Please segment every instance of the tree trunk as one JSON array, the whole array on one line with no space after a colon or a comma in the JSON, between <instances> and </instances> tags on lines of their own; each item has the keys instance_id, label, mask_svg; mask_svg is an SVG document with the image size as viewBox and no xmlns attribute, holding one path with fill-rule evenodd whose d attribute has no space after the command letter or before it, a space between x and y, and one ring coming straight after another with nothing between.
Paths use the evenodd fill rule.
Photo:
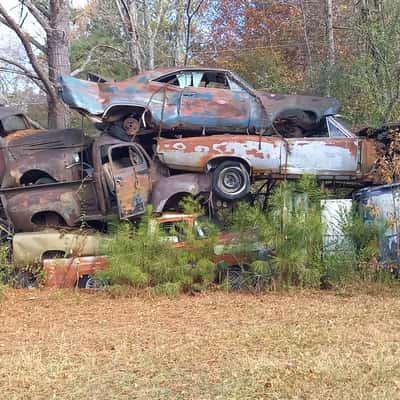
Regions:
<instances>
[{"instance_id":1,"label":"tree trunk","mask_svg":"<svg viewBox=\"0 0 400 400\"><path fill-rule=\"evenodd\" d=\"M149 2L147 0L143 0L143 21L145 30L146 46L146 70L150 70L154 69L154 65L155 37L153 34L151 15L150 16L151 11Z\"/></svg>"},{"instance_id":2,"label":"tree trunk","mask_svg":"<svg viewBox=\"0 0 400 400\"><path fill-rule=\"evenodd\" d=\"M335 63L335 43L334 39L333 22L333 0L326 0L327 14L327 28L328 50L328 61L330 69L332 69Z\"/></svg>"},{"instance_id":3,"label":"tree trunk","mask_svg":"<svg viewBox=\"0 0 400 400\"><path fill-rule=\"evenodd\" d=\"M56 86L61 75L69 75L71 71L69 55L70 17L70 12L68 4L68 0L50 0L49 5L49 21L50 29L47 33L49 77L50 81ZM58 98L55 100L48 96L48 105L49 109L48 118L48 124L49 128L64 128L70 126L70 115L67 106Z\"/></svg>"},{"instance_id":4,"label":"tree trunk","mask_svg":"<svg viewBox=\"0 0 400 400\"><path fill-rule=\"evenodd\" d=\"M336 56L335 51L335 46L333 26L333 0L326 0L326 19L327 31L328 53L328 76L327 95L329 96L331 93L331 89L332 79Z\"/></svg>"},{"instance_id":5,"label":"tree trunk","mask_svg":"<svg viewBox=\"0 0 400 400\"><path fill-rule=\"evenodd\" d=\"M177 0L176 9L176 24L175 28L176 42L174 52L174 65L183 65L185 58L185 0Z\"/></svg>"},{"instance_id":6,"label":"tree trunk","mask_svg":"<svg viewBox=\"0 0 400 400\"><path fill-rule=\"evenodd\" d=\"M128 42L129 59L131 66L132 71L134 75L141 73L143 70L143 56L141 53L138 30L138 12L137 7L136 0L130 0L128 3L128 9L129 27L128 31L129 43Z\"/></svg>"}]
</instances>

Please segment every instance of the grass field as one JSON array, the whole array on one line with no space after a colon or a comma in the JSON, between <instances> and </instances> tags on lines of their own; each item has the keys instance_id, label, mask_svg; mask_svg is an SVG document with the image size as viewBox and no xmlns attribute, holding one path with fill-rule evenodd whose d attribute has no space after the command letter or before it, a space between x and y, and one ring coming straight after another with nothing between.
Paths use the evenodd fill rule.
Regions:
<instances>
[{"instance_id":1,"label":"grass field","mask_svg":"<svg viewBox=\"0 0 400 400\"><path fill-rule=\"evenodd\" d=\"M104 294L18 290L9 290L0 304L0 399L18 399L272 399L400 399L400 294L398 290L375 291L370 288L337 293L309 292L284 293L255 296L219 292L174 298L111 298Z\"/></svg>"}]
</instances>

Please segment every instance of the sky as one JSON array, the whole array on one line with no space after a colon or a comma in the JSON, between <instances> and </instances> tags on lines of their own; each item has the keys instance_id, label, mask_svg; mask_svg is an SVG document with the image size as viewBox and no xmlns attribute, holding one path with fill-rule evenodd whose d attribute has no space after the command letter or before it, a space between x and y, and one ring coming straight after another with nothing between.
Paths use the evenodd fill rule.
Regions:
<instances>
[{"instance_id":1,"label":"sky","mask_svg":"<svg viewBox=\"0 0 400 400\"><path fill-rule=\"evenodd\" d=\"M40 38L43 34L42 30L35 21L35 20L32 16L28 15L23 24L24 31L26 31L36 38ZM0 0L0 4L18 21L21 21L20 14L20 4L18 0ZM0 25L0 49L1 47L1 42L5 42L11 40L17 40L14 33L10 31L11 30L1 24ZM84 6L87 2L87 0L71 0L72 7L80 7ZM23 14L24 16L27 12L26 9L25 7Z\"/></svg>"}]
</instances>

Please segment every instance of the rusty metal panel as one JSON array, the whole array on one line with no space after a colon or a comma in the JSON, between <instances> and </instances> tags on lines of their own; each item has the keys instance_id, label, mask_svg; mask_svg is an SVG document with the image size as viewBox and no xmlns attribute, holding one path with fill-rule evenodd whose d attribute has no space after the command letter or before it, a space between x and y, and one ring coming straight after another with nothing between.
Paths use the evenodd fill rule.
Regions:
<instances>
[{"instance_id":1,"label":"rusty metal panel","mask_svg":"<svg viewBox=\"0 0 400 400\"><path fill-rule=\"evenodd\" d=\"M93 275L97 271L104 270L109 267L107 257L103 256L89 256L87 257L64 258L58 259L47 259L43 260L43 268L45 275L45 286L49 288L72 288L76 286L79 278L85 275Z\"/></svg>"},{"instance_id":2,"label":"rusty metal panel","mask_svg":"<svg viewBox=\"0 0 400 400\"><path fill-rule=\"evenodd\" d=\"M289 150L287 153L287 163L282 165L282 170L289 174L313 174L317 175L334 174L338 173L343 174L355 174L358 169L358 138L306 138L304 139L288 139Z\"/></svg>"},{"instance_id":3,"label":"rusty metal panel","mask_svg":"<svg viewBox=\"0 0 400 400\"><path fill-rule=\"evenodd\" d=\"M173 198L176 194L189 194L193 196L197 196L203 193L211 192L211 179L210 175L193 173L186 173L163 178L154 183L154 186L151 195L151 202L154 212L159 213L163 211L169 199Z\"/></svg>"},{"instance_id":4,"label":"rusty metal panel","mask_svg":"<svg viewBox=\"0 0 400 400\"><path fill-rule=\"evenodd\" d=\"M48 211L54 212L63 217L68 226L73 226L80 222L82 208L81 199L83 194L84 199L88 194L82 193L92 189L86 185L80 186L81 182L75 182L71 183L55 184L44 187L33 187L10 189L1 190L7 201L7 211L16 231L35 231L38 227L32 222L32 218L36 213ZM92 193L91 197L95 200Z\"/></svg>"},{"instance_id":5,"label":"rusty metal panel","mask_svg":"<svg viewBox=\"0 0 400 400\"><path fill-rule=\"evenodd\" d=\"M194 88L188 87L183 90L181 100L181 104L179 114L179 121L182 127L193 128L203 127L206 128L216 128L236 131L237 130L245 131L249 127L250 109L250 96L245 92L235 91L223 89L209 88Z\"/></svg>"},{"instance_id":6,"label":"rusty metal panel","mask_svg":"<svg viewBox=\"0 0 400 400\"><path fill-rule=\"evenodd\" d=\"M116 185L116 193L118 201L119 214L121 219L123 219L139 215L144 213L151 188L151 184L148 175L137 175L133 167L121 169L116 172L114 177Z\"/></svg>"},{"instance_id":7,"label":"rusty metal panel","mask_svg":"<svg viewBox=\"0 0 400 400\"><path fill-rule=\"evenodd\" d=\"M256 171L266 171L279 172L281 163L281 154L284 143L283 139L275 137L261 137L254 135L214 135L212 136L206 136L177 139L159 139L157 149L157 155L160 160L171 168L192 171L205 171L208 161L223 157L234 157L242 159L247 163Z\"/></svg>"},{"instance_id":8,"label":"rusty metal panel","mask_svg":"<svg viewBox=\"0 0 400 400\"><path fill-rule=\"evenodd\" d=\"M178 139L158 139L157 154L159 160L171 168L192 171L204 171L209 161L224 157L240 159L250 166L255 174L281 173L286 174L302 174L307 173L319 175L353 175L357 173L359 156L358 144L359 138L318 138L284 139L277 137L249 135L215 135Z\"/></svg>"},{"instance_id":9,"label":"rusty metal panel","mask_svg":"<svg viewBox=\"0 0 400 400\"><path fill-rule=\"evenodd\" d=\"M361 143L361 149L362 153L361 158L361 170L363 174L369 174L372 170L378 157L377 148L377 142L374 140L368 139L360 139Z\"/></svg>"}]
</instances>

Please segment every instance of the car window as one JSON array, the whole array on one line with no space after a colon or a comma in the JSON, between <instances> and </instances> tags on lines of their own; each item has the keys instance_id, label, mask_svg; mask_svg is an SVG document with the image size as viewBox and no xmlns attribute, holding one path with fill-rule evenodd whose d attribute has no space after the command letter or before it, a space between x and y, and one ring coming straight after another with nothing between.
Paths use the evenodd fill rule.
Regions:
<instances>
[{"instance_id":1,"label":"car window","mask_svg":"<svg viewBox=\"0 0 400 400\"><path fill-rule=\"evenodd\" d=\"M201 81L203 76L204 72L200 71L183 71L181 72L157 79L158 82L165 83L183 88L190 87L199 87Z\"/></svg>"},{"instance_id":2,"label":"car window","mask_svg":"<svg viewBox=\"0 0 400 400\"><path fill-rule=\"evenodd\" d=\"M120 169L124 168L135 167L135 169L139 170L143 169L147 167L146 163L142 155L137 150L137 149L131 146L119 146L111 149L111 156L113 163L115 167Z\"/></svg>"},{"instance_id":3,"label":"car window","mask_svg":"<svg viewBox=\"0 0 400 400\"><path fill-rule=\"evenodd\" d=\"M238 91L243 92L244 92L244 90L241 86L231 79L228 78L229 85L231 90L233 91L240 92Z\"/></svg>"},{"instance_id":4,"label":"car window","mask_svg":"<svg viewBox=\"0 0 400 400\"><path fill-rule=\"evenodd\" d=\"M214 88L227 89L227 90L231 89L236 91L243 90L237 83L228 80L226 73L217 71L183 71L178 73L162 77L156 80L157 82L166 83L182 88L193 87Z\"/></svg>"},{"instance_id":5,"label":"car window","mask_svg":"<svg viewBox=\"0 0 400 400\"><path fill-rule=\"evenodd\" d=\"M185 241L187 238L187 231L189 227L187 223L183 221L178 221L180 222L163 222L159 224L160 231L166 235L168 237L170 237L177 238L179 242Z\"/></svg>"},{"instance_id":6,"label":"car window","mask_svg":"<svg viewBox=\"0 0 400 400\"><path fill-rule=\"evenodd\" d=\"M228 79L225 73L221 72L217 72L211 71L213 72L205 72L202 77L200 84L200 87L213 88L221 89L225 89L229 90L230 88L229 84Z\"/></svg>"},{"instance_id":7,"label":"car window","mask_svg":"<svg viewBox=\"0 0 400 400\"><path fill-rule=\"evenodd\" d=\"M329 137L340 137L344 138L348 137L352 137L351 133L342 125L341 125L339 121L332 117L327 117L326 122L327 120L327 127L329 135Z\"/></svg>"},{"instance_id":8,"label":"car window","mask_svg":"<svg viewBox=\"0 0 400 400\"><path fill-rule=\"evenodd\" d=\"M2 121L2 124L4 132L6 133L18 130L24 130L29 128L29 127L22 115L15 115L4 118Z\"/></svg>"}]
</instances>

